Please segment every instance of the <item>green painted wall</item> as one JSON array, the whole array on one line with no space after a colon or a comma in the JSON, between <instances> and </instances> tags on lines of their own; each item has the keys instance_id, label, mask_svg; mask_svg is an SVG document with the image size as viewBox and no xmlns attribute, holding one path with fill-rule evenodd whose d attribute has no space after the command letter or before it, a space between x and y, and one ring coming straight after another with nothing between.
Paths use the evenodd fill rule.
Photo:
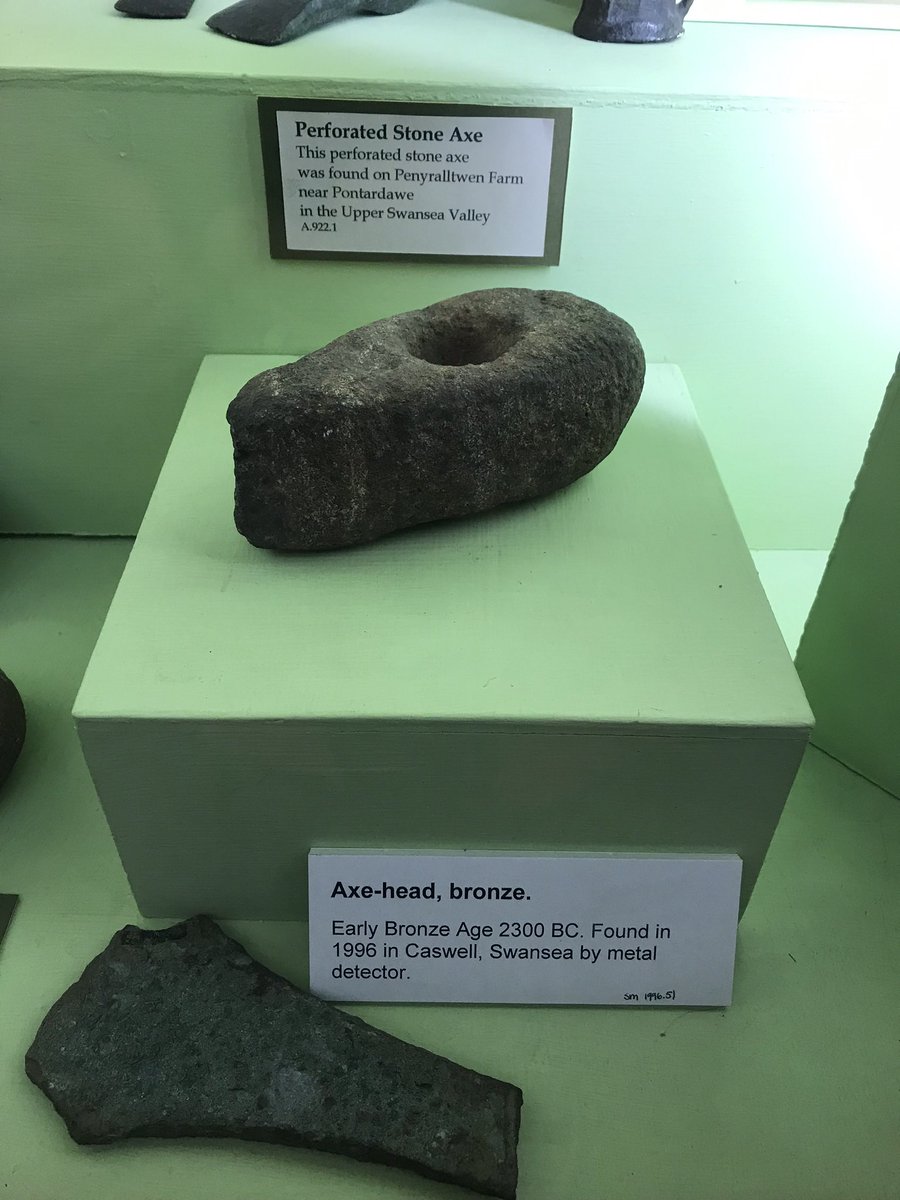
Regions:
<instances>
[{"instance_id":1,"label":"green painted wall","mask_svg":"<svg viewBox=\"0 0 900 1200\"><path fill-rule=\"evenodd\" d=\"M619 311L637 327L651 360L681 364L746 537L759 547L826 547L831 544L875 414L875 397L893 355L897 319L894 154L900 87L885 71L894 35L832 30L756 30L695 24L676 47L599 47L568 35L570 13L545 0L529 0L519 15L435 0L397 18L343 23L279 50L242 46L204 31L201 20L216 0L199 0L188 22L130 22L100 5L76 14L64 0L16 0L0 49L0 179L5 203L0 252L2 399L0 454L0 529L16 531L134 532L194 374L207 352L301 353L355 325L471 288L513 284L571 289ZM268 257L254 96L278 94L576 106L562 258L558 268L274 262Z\"/></svg>"},{"instance_id":2,"label":"green painted wall","mask_svg":"<svg viewBox=\"0 0 900 1200\"><path fill-rule=\"evenodd\" d=\"M797 666L816 717L814 743L881 787L900 797L900 634L897 623L900 612L900 361L889 385L859 475L798 649Z\"/></svg>"}]
</instances>

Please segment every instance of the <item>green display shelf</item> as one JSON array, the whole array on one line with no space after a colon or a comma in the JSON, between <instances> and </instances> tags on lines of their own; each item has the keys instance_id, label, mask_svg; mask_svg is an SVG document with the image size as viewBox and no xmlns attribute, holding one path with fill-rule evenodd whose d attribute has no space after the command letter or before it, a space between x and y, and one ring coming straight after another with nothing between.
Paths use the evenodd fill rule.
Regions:
<instances>
[{"instance_id":1,"label":"green display shelf","mask_svg":"<svg viewBox=\"0 0 900 1200\"><path fill-rule=\"evenodd\" d=\"M897 735L900 718L900 555L896 550L896 533L900 519L900 361L888 388L849 504L797 652L797 664L817 713L816 745L878 785L900 798L900 746Z\"/></svg>"}]
</instances>

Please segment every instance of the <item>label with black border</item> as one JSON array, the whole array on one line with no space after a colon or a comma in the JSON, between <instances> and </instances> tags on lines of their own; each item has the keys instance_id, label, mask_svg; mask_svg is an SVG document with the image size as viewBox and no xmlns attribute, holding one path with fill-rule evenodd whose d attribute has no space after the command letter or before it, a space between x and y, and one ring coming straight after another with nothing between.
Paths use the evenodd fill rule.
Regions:
<instances>
[{"instance_id":1,"label":"label with black border","mask_svg":"<svg viewBox=\"0 0 900 1200\"><path fill-rule=\"evenodd\" d=\"M258 106L272 258L315 258L456 260L554 265L559 263L571 123L571 109L322 101L258 98Z\"/></svg>"}]
</instances>

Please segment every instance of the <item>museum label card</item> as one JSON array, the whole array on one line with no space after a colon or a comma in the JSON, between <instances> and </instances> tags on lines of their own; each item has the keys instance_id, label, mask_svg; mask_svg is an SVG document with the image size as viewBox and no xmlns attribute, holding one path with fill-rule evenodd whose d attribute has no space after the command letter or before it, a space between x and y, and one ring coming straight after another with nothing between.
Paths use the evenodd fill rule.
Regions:
<instances>
[{"instance_id":1,"label":"museum label card","mask_svg":"<svg viewBox=\"0 0 900 1200\"><path fill-rule=\"evenodd\" d=\"M258 102L272 257L321 257L448 259L558 264L571 122L570 109L325 102L262 98Z\"/></svg>"},{"instance_id":2,"label":"museum label card","mask_svg":"<svg viewBox=\"0 0 900 1200\"><path fill-rule=\"evenodd\" d=\"M310 987L318 996L339 1001L602 1005L724 1006L731 1002L741 871L741 858L731 854L470 854L314 849L309 854L309 911Z\"/></svg>"}]
</instances>

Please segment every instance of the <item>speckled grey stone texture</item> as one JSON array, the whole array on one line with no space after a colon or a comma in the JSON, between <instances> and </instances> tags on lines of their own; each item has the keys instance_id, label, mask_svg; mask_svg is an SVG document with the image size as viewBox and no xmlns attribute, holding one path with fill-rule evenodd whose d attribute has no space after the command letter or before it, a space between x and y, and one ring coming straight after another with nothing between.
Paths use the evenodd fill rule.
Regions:
<instances>
[{"instance_id":1,"label":"speckled grey stone texture","mask_svg":"<svg viewBox=\"0 0 900 1200\"><path fill-rule=\"evenodd\" d=\"M185 18L189 13L195 0L116 0L115 9L121 13L129 16L154 19L176 19Z\"/></svg>"},{"instance_id":2,"label":"speckled grey stone texture","mask_svg":"<svg viewBox=\"0 0 900 1200\"><path fill-rule=\"evenodd\" d=\"M25 739L26 727L26 716L21 698L15 686L2 670L0 670L0 785L4 782L17 760Z\"/></svg>"},{"instance_id":3,"label":"speckled grey stone texture","mask_svg":"<svg viewBox=\"0 0 900 1200\"><path fill-rule=\"evenodd\" d=\"M254 546L287 550L328 549L368 542L392 531L444 518L460 517L552 492L592 470L612 449L641 395L645 358L635 333L626 322L595 303L563 292L493 289L466 294L356 329L297 362L261 373L244 386L227 410L234 445L236 526Z\"/></svg>"},{"instance_id":4,"label":"speckled grey stone texture","mask_svg":"<svg viewBox=\"0 0 900 1200\"><path fill-rule=\"evenodd\" d=\"M514 1200L517 1176L516 1149L522 1096L518 1088L470 1070L386 1034L299 989L256 962L209 918L197 917L157 932L126 926L49 1011L26 1057L26 1074L47 1094L77 1143L103 1143L127 1137L224 1136L308 1147L398 1166L487 1195Z\"/></svg>"},{"instance_id":5,"label":"speckled grey stone texture","mask_svg":"<svg viewBox=\"0 0 900 1200\"><path fill-rule=\"evenodd\" d=\"M359 14L378 15L391 15L405 11L417 0L240 0L208 18L207 25L217 32L234 39L261 45L277 45L290 41L332 22Z\"/></svg>"}]
</instances>

